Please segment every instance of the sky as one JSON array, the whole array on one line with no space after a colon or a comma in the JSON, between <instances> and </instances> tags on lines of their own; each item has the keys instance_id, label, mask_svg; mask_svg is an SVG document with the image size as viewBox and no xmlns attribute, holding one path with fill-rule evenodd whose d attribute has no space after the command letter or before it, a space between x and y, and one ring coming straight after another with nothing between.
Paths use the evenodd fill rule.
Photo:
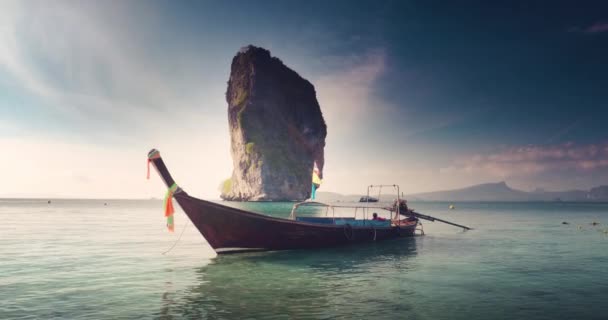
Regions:
<instances>
[{"instance_id":1,"label":"sky","mask_svg":"<svg viewBox=\"0 0 608 320\"><path fill-rule=\"evenodd\" d=\"M158 148L178 183L192 195L213 199L219 198L219 184L232 174L225 95L231 59L241 47L251 44L265 48L313 84L328 127L323 192L364 193L368 184L399 184L405 194L463 187L479 183L506 181L510 186L524 190L588 189L608 182L608 4L604 1L509 1L495 4L485 1L171 1L6 1L0 1L0 174L5 181L0 188L0 197L162 198L164 188L157 176L145 180L146 156L150 148Z\"/></svg>"}]
</instances>

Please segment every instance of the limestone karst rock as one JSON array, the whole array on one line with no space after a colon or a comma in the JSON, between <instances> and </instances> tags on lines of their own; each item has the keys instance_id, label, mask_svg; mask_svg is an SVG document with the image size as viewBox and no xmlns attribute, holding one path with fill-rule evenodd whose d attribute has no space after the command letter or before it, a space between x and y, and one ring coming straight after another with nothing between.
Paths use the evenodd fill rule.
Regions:
<instances>
[{"instance_id":1,"label":"limestone karst rock","mask_svg":"<svg viewBox=\"0 0 608 320\"><path fill-rule=\"evenodd\" d=\"M312 170L315 160L322 176L324 163L324 151L327 128L317 99L314 87L311 83L283 64L281 60L272 56L268 50L252 46L248 46L241 49L232 60L230 77L226 94L231 142L231 151L234 167L232 177L223 184L221 197L226 200L249 201L286 201L307 199L310 195Z\"/></svg>"}]
</instances>

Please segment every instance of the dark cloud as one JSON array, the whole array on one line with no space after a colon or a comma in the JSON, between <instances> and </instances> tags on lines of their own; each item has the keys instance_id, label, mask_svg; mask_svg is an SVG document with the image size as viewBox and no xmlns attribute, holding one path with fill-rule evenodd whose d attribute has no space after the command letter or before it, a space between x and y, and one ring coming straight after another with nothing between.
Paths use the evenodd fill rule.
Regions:
<instances>
[{"instance_id":1,"label":"dark cloud","mask_svg":"<svg viewBox=\"0 0 608 320\"><path fill-rule=\"evenodd\" d=\"M458 170L484 172L497 176L506 177L528 177L547 173L560 174L567 171L584 172L604 171L608 169L608 142L582 145L570 142L565 144L543 146L535 145L508 147L498 152L486 154L479 154L457 162L454 167Z\"/></svg>"},{"instance_id":2,"label":"dark cloud","mask_svg":"<svg viewBox=\"0 0 608 320\"><path fill-rule=\"evenodd\" d=\"M585 29L585 32L590 33L597 33L608 32L608 22L604 21L606 22L598 22Z\"/></svg>"},{"instance_id":3,"label":"dark cloud","mask_svg":"<svg viewBox=\"0 0 608 320\"><path fill-rule=\"evenodd\" d=\"M598 21L588 26L584 27L575 26L568 29L569 32L577 32L589 34L594 34L608 32L608 21Z\"/></svg>"}]
</instances>

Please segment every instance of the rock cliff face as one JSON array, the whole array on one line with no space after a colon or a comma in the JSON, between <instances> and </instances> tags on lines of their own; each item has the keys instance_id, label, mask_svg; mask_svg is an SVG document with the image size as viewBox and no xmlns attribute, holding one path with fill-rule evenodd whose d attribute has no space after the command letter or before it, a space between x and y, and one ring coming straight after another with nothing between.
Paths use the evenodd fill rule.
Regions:
<instances>
[{"instance_id":1,"label":"rock cliff face","mask_svg":"<svg viewBox=\"0 0 608 320\"><path fill-rule=\"evenodd\" d=\"M317 101L314 87L311 83L286 66L277 58L271 56L268 50L252 46L248 46L241 49L232 60L230 77L226 94L231 142L231 151L234 168L231 179L224 182L221 197L226 200L249 201L267 201L304 200L310 196L312 171L315 160L322 174L324 163L324 150L327 128Z\"/></svg>"}]
</instances>

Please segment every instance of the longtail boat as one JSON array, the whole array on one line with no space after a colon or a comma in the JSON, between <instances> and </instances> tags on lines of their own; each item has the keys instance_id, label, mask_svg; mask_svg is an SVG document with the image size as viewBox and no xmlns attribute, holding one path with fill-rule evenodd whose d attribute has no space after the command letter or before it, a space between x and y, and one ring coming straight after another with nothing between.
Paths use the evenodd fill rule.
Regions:
<instances>
[{"instance_id":1,"label":"longtail boat","mask_svg":"<svg viewBox=\"0 0 608 320\"><path fill-rule=\"evenodd\" d=\"M385 209L391 211L392 217L388 219L358 219L350 217L323 216L305 217L297 217L296 210L301 206L317 206L334 207L316 202L304 202L295 204L288 219L272 217L192 197L176 184L157 150L152 149L148 155L148 163L152 163L164 182L171 192L170 196L174 198L192 222L217 254L221 254L256 251L265 251L318 248L370 242L414 236L420 220L412 213L402 218L398 209L384 208L379 207L373 209ZM356 209L362 207L351 207Z\"/></svg>"}]
</instances>

